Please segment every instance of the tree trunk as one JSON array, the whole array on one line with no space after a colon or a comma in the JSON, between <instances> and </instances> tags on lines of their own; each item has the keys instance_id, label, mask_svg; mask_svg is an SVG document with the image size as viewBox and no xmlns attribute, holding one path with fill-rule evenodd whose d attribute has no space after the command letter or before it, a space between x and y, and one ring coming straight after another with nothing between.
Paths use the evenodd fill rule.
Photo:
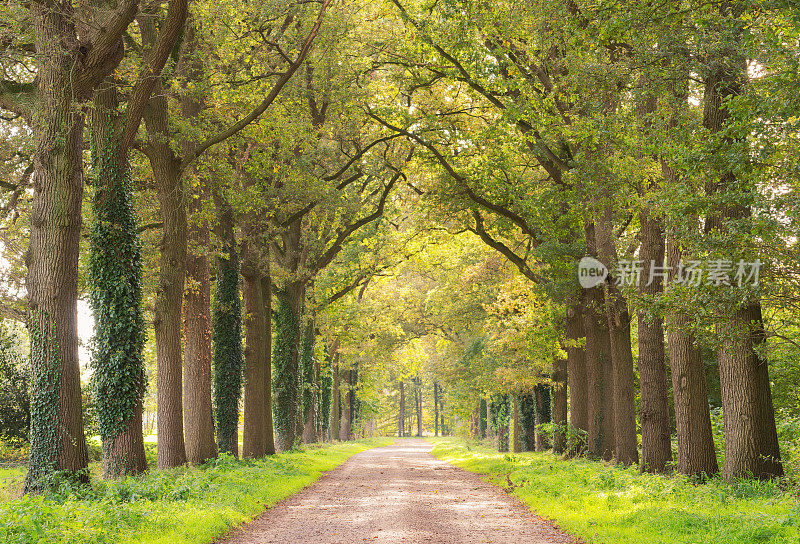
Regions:
<instances>
[{"instance_id":1,"label":"tree trunk","mask_svg":"<svg viewBox=\"0 0 800 544\"><path fill-rule=\"evenodd\" d=\"M261 277L255 270L249 254L245 259L246 264L243 268L244 288L243 286L245 341L245 366L243 447L242 458L260 458L266 455L267 402L268 398L267 366L264 356L266 352L264 344L266 319L264 313L264 301Z\"/></svg>"},{"instance_id":2,"label":"tree trunk","mask_svg":"<svg viewBox=\"0 0 800 544\"><path fill-rule=\"evenodd\" d=\"M551 422L551 404L550 387L545 384L537 384L534 391L535 401L535 451L540 452L549 449L550 445L547 434L540 429L540 425Z\"/></svg>"},{"instance_id":3,"label":"tree trunk","mask_svg":"<svg viewBox=\"0 0 800 544\"><path fill-rule=\"evenodd\" d=\"M513 416L513 445L512 450L515 454L524 451L523 428L520 401L520 395L516 394L513 394L512 408Z\"/></svg>"},{"instance_id":4,"label":"tree trunk","mask_svg":"<svg viewBox=\"0 0 800 544\"><path fill-rule=\"evenodd\" d=\"M340 440L347 441L351 439L351 404L350 400L351 390L350 384L351 378L350 376L352 371L348 369L344 371L346 387L344 391L344 399L342 404L343 408L340 426ZM404 397L402 402L404 408Z\"/></svg>"},{"instance_id":5,"label":"tree trunk","mask_svg":"<svg viewBox=\"0 0 800 544\"><path fill-rule=\"evenodd\" d=\"M668 399L668 378L665 360L663 323L661 317L657 312L649 313L638 311L639 368L641 404L640 420L642 437L642 449L641 470L648 472L664 472L668 464L672 459L669 404ZM644 262L639 288L641 295L653 299L663 292L663 279L652 267L663 267L665 253L663 228L660 221L651 217L647 209L640 211L640 234L641 242L639 258Z\"/></svg>"},{"instance_id":6,"label":"tree trunk","mask_svg":"<svg viewBox=\"0 0 800 544\"><path fill-rule=\"evenodd\" d=\"M300 374L299 367L301 335L300 320L304 297L304 284L292 281L278 296L278 311L276 317L276 334L273 361L274 370L273 383L274 421L278 448L282 451L287 451L295 446L299 437L297 423L300 418Z\"/></svg>"},{"instance_id":7,"label":"tree trunk","mask_svg":"<svg viewBox=\"0 0 800 544\"><path fill-rule=\"evenodd\" d=\"M690 331L690 321L686 314L678 310L668 312L666 322L669 359L671 371L677 432L677 472L692 476L712 476L719 472L710 418L706 377L699 348L694 337ZM667 261L670 272L669 278L672 282L681 258L681 253L674 236L670 235L667 246Z\"/></svg>"},{"instance_id":8,"label":"tree trunk","mask_svg":"<svg viewBox=\"0 0 800 544\"><path fill-rule=\"evenodd\" d=\"M613 276L618 260L612 220L613 210L610 203L597 220L595 232L598 256L611 272L604 284L605 307L611 350L614 408L614 458L618 463L626 465L638 464L639 459L638 450L635 404L635 380L631 345L630 318L626 299L615 282L619 279Z\"/></svg>"},{"instance_id":9,"label":"tree trunk","mask_svg":"<svg viewBox=\"0 0 800 544\"><path fill-rule=\"evenodd\" d=\"M438 382L434 381L434 422L435 432L434 436L439 436L439 389Z\"/></svg>"},{"instance_id":10,"label":"tree trunk","mask_svg":"<svg viewBox=\"0 0 800 544\"><path fill-rule=\"evenodd\" d=\"M317 441L316 430L316 424L317 412L316 414L318 384L315 373L315 366L313 354L315 341L314 319L309 315L303 335L303 346L302 359L303 387L304 426L302 438L303 443L314 443Z\"/></svg>"},{"instance_id":11,"label":"tree trunk","mask_svg":"<svg viewBox=\"0 0 800 544\"><path fill-rule=\"evenodd\" d=\"M186 263L186 276L187 286L184 293L184 327L185 351L183 387L185 444L187 459L191 464L199 464L218 456L214 436L214 424L211 397L211 384L212 338L210 303L210 268L207 255L210 245L210 229L207 221L199 217L203 212L203 202L207 190L200 181L189 199L189 212L193 217L188 229L188 251Z\"/></svg>"},{"instance_id":12,"label":"tree trunk","mask_svg":"<svg viewBox=\"0 0 800 544\"><path fill-rule=\"evenodd\" d=\"M263 348L264 346L265 376L266 399L265 404L265 451L266 455L272 455L276 453L274 434L274 427L272 403L272 290L271 269L268 257L266 260L266 274L261 278L264 315L263 324L265 330Z\"/></svg>"},{"instance_id":13,"label":"tree trunk","mask_svg":"<svg viewBox=\"0 0 800 544\"><path fill-rule=\"evenodd\" d=\"M400 396L398 414L398 437L404 437L405 433L405 387L404 383L401 379L399 382L399 388Z\"/></svg>"},{"instance_id":14,"label":"tree trunk","mask_svg":"<svg viewBox=\"0 0 800 544\"><path fill-rule=\"evenodd\" d=\"M585 345L586 337L584 330L583 299L577 303L569 305L566 312L565 329L567 357L569 392L570 427L569 438L570 442L569 447L570 455L580 455L586 450L586 437L589 431L588 400L589 395Z\"/></svg>"},{"instance_id":15,"label":"tree trunk","mask_svg":"<svg viewBox=\"0 0 800 544\"><path fill-rule=\"evenodd\" d=\"M722 340L718 355L725 433L725 463L723 474L726 479L752 476L766 478L783 475L784 471L780 456L767 364L753 349L764 341L764 333L760 300L751 294L750 299L719 319L716 329ZM712 135L724 131L730 119L730 112L727 107L728 100L739 96L747 80L747 62L742 52L741 5L724 0L718 7L720 18L718 32L727 41L712 51L705 79L703 125ZM706 232L713 241L729 232L728 221L751 223L751 210L742 204L741 187L733 166L714 163L712 175L706 178L706 192L710 197L722 193L723 202L710 212L706 220ZM725 135L718 142L717 154L727 158L738 143L734 137Z\"/></svg>"},{"instance_id":16,"label":"tree trunk","mask_svg":"<svg viewBox=\"0 0 800 544\"><path fill-rule=\"evenodd\" d=\"M615 437L614 398L613 391L613 369L611 357L611 347L605 308L605 298L602 285L585 290L583 314L586 339L585 356L588 386L588 453L594 457L610 460L613 456ZM586 238L590 256L595 254L594 224L586 223Z\"/></svg>"},{"instance_id":17,"label":"tree trunk","mask_svg":"<svg viewBox=\"0 0 800 544\"><path fill-rule=\"evenodd\" d=\"M165 93L159 84L148 105L145 118L148 135L149 157L158 194L163 225L160 248L159 279L156 294L154 325L157 355L157 440L158 470L178 467L186 462L183 422L182 387L183 348L182 343L182 308L187 252L187 221L183 182L180 170L180 163L170 146L171 131L167 118L167 102Z\"/></svg>"},{"instance_id":18,"label":"tree trunk","mask_svg":"<svg viewBox=\"0 0 800 544\"><path fill-rule=\"evenodd\" d=\"M333 366L333 383L332 394L331 417L330 427L332 440L340 440L340 410L341 404L340 383L339 354L338 351L335 355Z\"/></svg>"},{"instance_id":19,"label":"tree trunk","mask_svg":"<svg viewBox=\"0 0 800 544\"><path fill-rule=\"evenodd\" d=\"M522 419L523 445L524 451L536 451L536 408L534 395L530 393L526 393L520 397L520 411Z\"/></svg>"},{"instance_id":20,"label":"tree trunk","mask_svg":"<svg viewBox=\"0 0 800 544\"><path fill-rule=\"evenodd\" d=\"M568 360L561 358L557 358L554 362L554 369L552 377L553 383L552 391L553 399L553 404L552 417L555 428L553 435L553 452L557 454L562 454L566 451L567 445L567 437L565 431L567 423L567 413L568 407L567 396Z\"/></svg>"},{"instance_id":21,"label":"tree trunk","mask_svg":"<svg viewBox=\"0 0 800 544\"><path fill-rule=\"evenodd\" d=\"M479 438L483 439L487 438L487 429L488 409L487 402L485 398L481 397L479 411L480 409L479 419L480 433ZM442 429L443 435L444 433Z\"/></svg>"},{"instance_id":22,"label":"tree trunk","mask_svg":"<svg viewBox=\"0 0 800 544\"><path fill-rule=\"evenodd\" d=\"M238 428L239 416L239 404L241 397L243 361L241 314L241 303L239 293L239 277L240 267L234 229L232 208L217 195L215 195L218 218L218 235L223 247L223 254L218 259L218 270L213 311L214 385L213 389L217 440L217 445L220 453L228 453L239 458Z\"/></svg>"},{"instance_id":23,"label":"tree trunk","mask_svg":"<svg viewBox=\"0 0 800 544\"><path fill-rule=\"evenodd\" d=\"M422 435L422 398L421 381L418 376L415 381L415 396L416 412L417 428L417 432L416 436L421 437Z\"/></svg>"},{"instance_id":24,"label":"tree trunk","mask_svg":"<svg viewBox=\"0 0 800 544\"><path fill-rule=\"evenodd\" d=\"M62 40L63 35L74 35L72 24L61 11L39 3L33 3L30 8L34 17L36 46L38 54L38 91L32 129L35 146L33 160L34 167L29 250L26 256L32 382L30 463L25 482L25 492L42 490L48 483L43 480L59 469L76 474L86 469L88 459L82 420L78 352L77 319L77 283L83 185L82 157L83 147L83 118L72 101L73 55L66 49L74 45ZM89 476L83 472L78 478L86 482Z\"/></svg>"},{"instance_id":25,"label":"tree trunk","mask_svg":"<svg viewBox=\"0 0 800 544\"><path fill-rule=\"evenodd\" d=\"M123 118L119 113L117 90L113 81L108 78L102 89L95 92L92 114L92 168L94 180L93 217L91 228L91 250L89 272L90 297L95 319L95 335L92 362L94 373L92 380L103 446L103 474L107 479L143 473L147 468L142 429L143 398L146 382L143 355L145 327L141 306L142 296L142 267L140 246L131 196L130 166L127 149L121 149L116 142L124 127Z\"/></svg>"}]
</instances>

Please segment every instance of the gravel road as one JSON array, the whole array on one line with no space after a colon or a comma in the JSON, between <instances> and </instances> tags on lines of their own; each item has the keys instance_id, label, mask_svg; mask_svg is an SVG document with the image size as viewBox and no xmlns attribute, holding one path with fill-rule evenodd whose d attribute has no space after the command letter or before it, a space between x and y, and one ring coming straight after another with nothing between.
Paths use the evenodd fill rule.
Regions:
<instances>
[{"instance_id":1,"label":"gravel road","mask_svg":"<svg viewBox=\"0 0 800 544\"><path fill-rule=\"evenodd\" d=\"M481 543L514 544L571 544L579 541L555 528L551 523L533 514L515 498L496 487L482 481L478 476L454 467L430 455L431 443L418 439L400 439L393 445L359 453L306 489L274 506L254 521L235 530L219 543L226 544L309 544L410 543L464 544Z\"/></svg>"}]
</instances>

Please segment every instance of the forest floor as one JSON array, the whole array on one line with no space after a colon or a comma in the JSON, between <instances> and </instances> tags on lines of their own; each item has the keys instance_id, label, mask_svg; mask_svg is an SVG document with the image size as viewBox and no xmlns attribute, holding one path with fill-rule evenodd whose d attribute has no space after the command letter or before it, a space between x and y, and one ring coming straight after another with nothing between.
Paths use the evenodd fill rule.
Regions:
<instances>
[{"instance_id":1,"label":"forest floor","mask_svg":"<svg viewBox=\"0 0 800 544\"><path fill-rule=\"evenodd\" d=\"M393 445L369 450L355 455L336 469L326 474L315 484L279 503L251 523L241 526L219 544L262 544L291 542L295 544L349 544L361 542L465 544L470 543L527 544L570 544L580 542L561 531L549 521L535 515L517 499L495 486L485 482L478 476L437 459L430 454L433 444L422 439L400 439Z\"/></svg>"}]
</instances>

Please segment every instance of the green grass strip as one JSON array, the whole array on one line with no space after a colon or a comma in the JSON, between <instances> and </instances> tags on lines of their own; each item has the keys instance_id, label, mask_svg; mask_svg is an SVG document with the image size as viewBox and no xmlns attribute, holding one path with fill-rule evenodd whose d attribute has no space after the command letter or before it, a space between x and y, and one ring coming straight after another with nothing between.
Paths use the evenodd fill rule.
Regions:
<instances>
[{"instance_id":1,"label":"green grass strip","mask_svg":"<svg viewBox=\"0 0 800 544\"><path fill-rule=\"evenodd\" d=\"M238 461L228 457L201 467L185 467L128 478L115 482L95 481L91 488L62 489L58 494L46 496L28 496L0 503L0 543L77 544L202 544L212 542L235 526L249 521L279 501L299 491L358 452L392 443L394 439L381 438L334 444L294 451L256 460Z\"/></svg>"},{"instance_id":2,"label":"green grass strip","mask_svg":"<svg viewBox=\"0 0 800 544\"><path fill-rule=\"evenodd\" d=\"M566 460L548 453L501 454L489 448L457 439L434 439L433 455L464 469L487 476L488 481L509 489L537 514L555 520L564 530L593 544L800 544L800 511L797 498L792 492L782 490L777 483L745 480L729 484L718 479L699 485L679 476L642 475L636 468L622 468L584 459Z\"/></svg>"}]
</instances>

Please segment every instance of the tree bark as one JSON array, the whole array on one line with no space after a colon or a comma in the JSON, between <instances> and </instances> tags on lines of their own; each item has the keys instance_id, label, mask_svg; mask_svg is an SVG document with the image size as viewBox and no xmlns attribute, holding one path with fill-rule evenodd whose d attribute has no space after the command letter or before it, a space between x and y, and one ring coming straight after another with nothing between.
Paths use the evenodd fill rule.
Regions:
<instances>
[{"instance_id":1,"label":"tree bark","mask_svg":"<svg viewBox=\"0 0 800 544\"><path fill-rule=\"evenodd\" d=\"M588 379L586 361L586 335L584 331L584 294L581 294L581 300L567 307L565 326L565 334L567 342L567 357L569 392L570 424L569 449L570 455L581 455L587 448L586 440L589 430L588 402L589 398Z\"/></svg>"},{"instance_id":2,"label":"tree bark","mask_svg":"<svg viewBox=\"0 0 800 544\"><path fill-rule=\"evenodd\" d=\"M341 404L340 383L339 354L338 351L335 355L333 367L333 383L332 394L331 417L330 427L332 440L340 440L340 408Z\"/></svg>"},{"instance_id":3,"label":"tree bark","mask_svg":"<svg viewBox=\"0 0 800 544\"><path fill-rule=\"evenodd\" d=\"M72 99L73 56L69 50L76 45L74 28L69 16L42 3L32 3L31 7L38 55L38 95L32 123L34 144L33 198L31 212L30 243L27 255L28 325L31 337L30 354L32 377L31 450L30 463L25 482L25 492L41 491L48 484L42 480L58 469L78 475L80 480L88 482L87 466L88 458L82 421L78 352L77 319L77 285L83 178L82 162L84 121Z\"/></svg>"},{"instance_id":4,"label":"tree bark","mask_svg":"<svg viewBox=\"0 0 800 544\"><path fill-rule=\"evenodd\" d=\"M614 399L613 390L611 348L605 309L605 298L602 286L584 290L583 309L584 329L586 337L585 357L588 387L587 391L588 439L588 453L592 456L608 460L612 459L615 439ZM590 255L595 255L594 225L587 222L586 237Z\"/></svg>"},{"instance_id":5,"label":"tree bark","mask_svg":"<svg viewBox=\"0 0 800 544\"><path fill-rule=\"evenodd\" d=\"M417 432L416 436L421 437L422 435L422 398L421 381L418 375L415 380L415 398L416 412L417 428Z\"/></svg>"},{"instance_id":6,"label":"tree bark","mask_svg":"<svg viewBox=\"0 0 800 544\"><path fill-rule=\"evenodd\" d=\"M604 283L605 311L607 320L611 351L614 406L614 458L618 463L626 465L638 464L639 459L638 450L635 404L635 382L631 343L630 316L626 298L620 290L613 275L618 259L612 219L613 211L610 203L596 220L595 236L599 258L611 273Z\"/></svg>"},{"instance_id":7,"label":"tree bark","mask_svg":"<svg viewBox=\"0 0 800 544\"><path fill-rule=\"evenodd\" d=\"M663 320L657 312L650 313L640 310L638 314L639 368L641 404L640 420L642 437L642 448L641 471L657 473L665 471L672 458L669 405L668 400L668 379L665 358ZM639 288L641 295L652 299L659 296L663 290L663 279L652 267L663 267L665 254L663 226L660 221L651 217L647 208L640 211L640 259L644 263Z\"/></svg>"},{"instance_id":8,"label":"tree bark","mask_svg":"<svg viewBox=\"0 0 800 544\"><path fill-rule=\"evenodd\" d=\"M552 377L553 383L552 392L553 398L552 417L555 428L553 435L553 452L557 454L564 454L567 448L567 436L565 430L567 423L567 412L568 408L567 393L568 369L568 360L558 357L554 360L554 369Z\"/></svg>"},{"instance_id":9,"label":"tree bark","mask_svg":"<svg viewBox=\"0 0 800 544\"><path fill-rule=\"evenodd\" d=\"M302 421L300 409L300 385L299 352L301 340L301 327L300 323L304 298L304 284L300 282L291 282L278 295L279 306L276 321L277 330L273 360L274 371L273 384L274 421L278 448L282 451L287 451L295 446L299 437L297 431L302 431L302 427L298 428L297 422Z\"/></svg>"},{"instance_id":10,"label":"tree bark","mask_svg":"<svg viewBox=\"0 0 800 544\"><path fill-rule=\"evenodd\" d=\"M345 383L347 384L344 393L343 408L340 426L340 439L344 441L351 440L351 418L352 414L351 409L351 400L350 402L351 388L350 383L352 370L348 369L344 371ZM403 407L404 405L404 396L403 398ZM403 390L401 387L401 394Z\"/></svg>"},{"instance_id":11,"label":"tree bark","mask_svg":"<svg viewBox=\"0 0 800 544\"><path fill-rule=\"evenodd\" d=\"M672 380L677 433L677 472L692 476L712 476L719 472L710 418L705 368L702 363L700 350L693 335L690 331L690 320L684 312L677 310L668 313L666 321L668 349ZM676 270L681 259L681 252L673 235L670 235L667 245L667 259L670 282L674 279Z\"/></svg>"},{"instance_id":12,"label":"tree bark","mask_svg":"<svg viewBox=\"0 0 800 544\"><path fill-rule=\"evenodd\" d=\"M304 425L302 439L303 443L314 443L317 441L316 430L318 381L316 379L315 366L313 354L315 339L314 320L312 316L308 316L308 318L303 335L303 351L302 362L303 360L304 388L303 394L304 402Z\"/></svg>"},{"instance_id":13,"label":"tree bark","mask_svg":"<svg viewBox=\"0 0 800 544\"><path fill-rule=\"evenodd\" d=\"M203 213L203 203L207 191L200 180L189 200L189 213L194 216L188 229L188 251L186 263L187 286L184 293L184 327L185 351L183 387L185 444L188 462L198 464L217 457L217 449L214 437L214 423L211 396L211 384L212 338L210 299L210 269L207 253L210 247L210 231L208 222L197 217Z\"/></svg>"},{"instance_id":14,"label":"tree bark","mask_svg":"<svg viewBox=\"0 0 800 544\"><path fill-rule=\"evenodd\" d=\"M549 449L550 444L546 433L540 430L540 425L551 422L552 417L550 387L545 384L537 384L534 390L535 404L535 451L540 452Z\"/></svg>"},{"instance_id":15,"label":"tree bark","mask_svg":"<svg viewBox=\"0 0 800 544\"><path fill-rule=\"evenodd\" d=\"M245 366L243 447L242 458L260 458L266 455L267 402L268 398L267 385L267 367L264 357L266 352L264 344L266 319L264 313L264 301L261 277L254 268L253 264L246 257L242 272L244 281L243 291L245 320Z\"/></svg>"},{"instance_id":16,"label":"tree bark","mask_svg":"<svg viewBox=\"0 0 800 544\"><path fill-rule=\"evenodd\" d=\"M435 432L434 437L439 435L439 389L438 382L434 381L434 422Z\"/></svg>"},{"instance_id":17,"label":"tree bark","mask_svg":"<svg viewBox=\"0 0 800 544\"><path fill-rule=\"evenodd\" d=\"M269 260L267 258L266 269L266 274L261 278L262 287L261 291L263 299L265 339L264 343L265 379L266 394L265 409L265 451L266 455L272 455L276 453L274 434L274 426L272 404L272 287L271 272Z\"/></svg>"},{"instance_id":18,"label":"tree bark","mask_svg":"<svg viewBox=\"0 0 800 544\"><path fill-rule=\"evenodd\" d=\"M513 445L512 450L515 454L524 451L523 429L521 409L519 399L521 395L513 394L512 408L513 416Z\"/></svg>"}]
</instances>

